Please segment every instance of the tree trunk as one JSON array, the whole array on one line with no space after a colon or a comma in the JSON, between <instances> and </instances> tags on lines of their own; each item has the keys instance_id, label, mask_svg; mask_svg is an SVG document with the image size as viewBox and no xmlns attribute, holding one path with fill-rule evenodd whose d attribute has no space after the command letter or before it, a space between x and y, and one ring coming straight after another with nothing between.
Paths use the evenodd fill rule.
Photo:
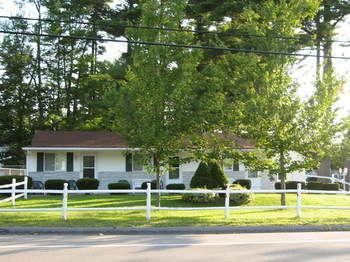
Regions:
<instances>
[{"instance_id":1,"label":"tree trunk","mask_svg":"<svg viewBox=\"0 0 350 262\"><path fill-rule=\"evenodd\" d=\"M158 154L155 154L154 157L154 163L156 171L156 187L159 191L160 187L160 174L161 176L160 168L160 158ZM158 208L159 206L160 208L160 193L158 193L157 196L156 200Z\"/></svg>"},{"instance_id":2,"label":"tree trunk","mask_svg":"<svg viewBox=\"0 0 350 262\"><path fill-rule=\"evenodd\" d=\"M279 156L279 174L281 182L281 189L284 190L286 189L286 178L285 165L285 161L284 154L282 151ZM285 206L286 204L286 193L281 193L281 206Z\"/></svg>"}]
</instances>

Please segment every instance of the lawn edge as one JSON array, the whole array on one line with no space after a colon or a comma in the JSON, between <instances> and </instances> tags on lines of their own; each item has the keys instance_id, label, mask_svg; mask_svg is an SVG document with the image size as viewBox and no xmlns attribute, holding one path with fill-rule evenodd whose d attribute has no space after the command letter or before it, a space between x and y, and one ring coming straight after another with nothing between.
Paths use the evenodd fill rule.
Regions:
<instances>
[{"instance_id":1,"label":"lawn edge","mask_svg":"<svg viewBox=\"0 0 350 262\"><path fill-rule=\"evenodd\" d=\"M160 234L221 234L244 233L264 233L287 232L316 232L339 231L350 231L350 224L333 224L331 225L291 225L253 226L217 226L195 227L0 227L0 235L17 234L67 234L65 235L74 234L87 234L126 235L137 235Z\"/></svg>"}]
</instances>

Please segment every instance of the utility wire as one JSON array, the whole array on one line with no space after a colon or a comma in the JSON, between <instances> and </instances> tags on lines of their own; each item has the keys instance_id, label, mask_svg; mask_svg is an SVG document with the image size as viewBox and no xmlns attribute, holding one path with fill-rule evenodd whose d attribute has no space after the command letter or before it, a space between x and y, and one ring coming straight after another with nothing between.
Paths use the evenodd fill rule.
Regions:
<instances>
[{"instance_id":1,"label":"utility wire","mask_svg":"<svg viewBox=\"0 0 350 262\"><path fill-rule=\"evenodd\" d=\"M309 54L305 54L286 52L273 51L250 49L228 48L225 47L209 46L192 45L169 43L153 42L146 41L126 40L119 39L101 38L83 36L59 35L53 34L47 34L41 33L41 34L29 32L24 31L20 32L4 30L0 30L0 33L4 34L21 35L33 36L42 37L63 38L79 40L97 41L106 42L126 43L131 44L139 45L162 46L178 48L198 49L211 50L232 52L243 53L251 53L265 55L282 55L286 56L307 57L318 57L317 55ZM342 56L324 56L321 58L328 59L335 59L350 60L350 57Z\"/></svg>"},{"instance_id":2,"label":"utility wire","mask_svg":"<svg viewBox=\"0 0 350 262\"><path fill-rule=\"evenodd\" d=\"M195 30L174 28L162 27L157 27L134 25L127 25L123 24L107 25L105 21L97 23L86 22L75 20L56 20L44 18L39 19L37 18L31 18L15 16L6 16L0 15L0 18L9 19L41 22L58 23L78 24L94 26L99 26L103 25L111 28L114 26L121 28L125 28L142 29L163 31L176 32L192 33L199 34L207 34L227 36L236 36L256 38L271 38L285 40L294 40L299 41L304 40L315 41L314 37L307 35L299 36L299 37L271 35L264 35L252 34L236 32L228 31L230 32L216 31L211 31ZM350 41L344 40L331 40L331 42L346 43L350 43Z\"/></svg>"}]
</instances>

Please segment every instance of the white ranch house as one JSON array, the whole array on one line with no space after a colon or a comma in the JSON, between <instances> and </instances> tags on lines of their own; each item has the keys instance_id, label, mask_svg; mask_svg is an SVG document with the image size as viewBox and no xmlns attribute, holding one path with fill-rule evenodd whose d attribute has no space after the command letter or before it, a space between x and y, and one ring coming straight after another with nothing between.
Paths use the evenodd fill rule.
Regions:
<instances>
[{"instance_id":1,"label":"white ranch house","mask_svg":"<svg viewBox=\"0 0 350 262\"><path fill-rule=\"evenodd\" d=\"M127 180L134 188L139 187L142 182L155 179L155 176L147 173L146 169L139 163L137 152L128 146L119 134L108 132L56 131L36 131L30 146L23 148L26 153L26 164L28 175L34 180L44 182L49 179L54 179L77 180L84 177L88 177L97 178L100 182L99 189L106 189L109 183L117 182L120 180ZM272 189L275 183L267 176L262 176L260 172L250 172L242 163L237 163L229 166L225 166L225 171L231 183L237 179L248 178L252 180L252 189ZM183 183L188 188L192 177L198 166L199 162L190 162L176 167L171 171L163 175L162 181L164 185L178 183ZM252 150L254 146L244 141L240 140L238 142L242 150Z\"/></svg>"}]
</instances>

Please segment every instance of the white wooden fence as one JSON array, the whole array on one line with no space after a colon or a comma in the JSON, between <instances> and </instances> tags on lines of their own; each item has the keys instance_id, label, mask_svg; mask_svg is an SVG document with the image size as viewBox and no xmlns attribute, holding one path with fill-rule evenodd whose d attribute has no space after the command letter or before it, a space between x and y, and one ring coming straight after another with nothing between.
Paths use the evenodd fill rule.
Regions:
<instances>
[{"instance_id":1,"label":"white wooden fence","mask_svg":"<svg viewBox=\"0 0 350 262\"><path fill-rule=\"evenodd\" d=\"M15 206L15 200L21 196L27 197L27 194L32 194L36 193L43 194L62 194L62 207L54 208L0 208L0 212L61 212L63 220L68 220L68 211L122 211L133 210L146 211L146 219L150 222L152 210L179 210L184 211L193 210L223 210L225 218L229 218L231 210L244 210L263 209L267 210L284 209L295 209L297 218L302 216L302 209L335 209L350 210L350 206L314 206L302 205L302 194L331 194L350 195L350 192L344 191L302 190L300 182L295 190L230 190L228 186L226 190L151 190L151 186L148 182L146 190L68 190L68 184L64 184L64 190L34 190L25 188L23 189L16 189L16 186L22 185L26 182L18 183L14 181L11 185L11 190L0 190L0 193L11 193L11 199ZM118 194L133 193L140 193L146 195L146 206L124 207L106 207L78 208L68 207L68 198L69 194ZM151 205L151 194L157 194L155 193L168 194L199 194L208 193L225 194L225 199L224 206L204 207L157 207ZM296 205L280 206L281 205L271 206L230 206L230 195L240 193L264 194L269 193L277 194L286 193L295 193L297 198ZM14 195L17 193L21 193L18 195Z\"/></svg>"},{"instance_id":2,"label":"white wooden fence","mask_svg":"<svg viewBox=\"0 0 350 262\"><path fill-rule=\"evenodd\" d=\"M5 193L11 193L11 196L4 199L0 200L0 203L4 202L8 202L11 201L13 206L15 206L15 200L21 197L23 197L26 199L27 199L28 191L28 177L24 177L24 181L22 182L17 182L16 184L16 180L14 177L11 184L1 185L0 184L0 189L9 188L11 188L11 190L5 190L5 191L10 191ZM17 187L23 185L24 187L23 192L19 193L21 194L16 195L16 192L18 192ZM0 190L0 193L4 191L4 190Z\"/></svg>"}]
</instances>

